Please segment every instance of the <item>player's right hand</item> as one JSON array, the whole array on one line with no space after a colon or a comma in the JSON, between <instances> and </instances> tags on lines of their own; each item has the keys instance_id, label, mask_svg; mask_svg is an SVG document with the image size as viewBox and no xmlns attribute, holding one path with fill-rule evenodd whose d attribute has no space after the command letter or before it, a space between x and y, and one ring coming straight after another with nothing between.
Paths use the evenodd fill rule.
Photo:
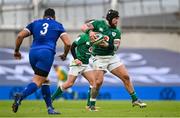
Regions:
<instances>
[{"instance_id":1,"label":"player's right hand","mask_svg":"<svg viewBox=\"0 0 180 118\"><path fill-rule=\"evenodd\" d=\"M76 59L72 61L71 65L73 66L77 66L78 64L78 66L82 65L82 61L78 60L80 59Z\"/></svg>"},{"instance_id":2,"label":"player's right hand","mask_svg":"<svg viewBox=\"0 0 180 118\"><path fill-rule=\"evenodd\" d=\"M16 59L20 60L21 58L21 53L19 51L15 51L14 54L15 59Z\"/></svg>"},{"instance_id":3,"label":"player's right hand","mask_svg":"<svg viewBox=\"0 0 180 118\"><path fill-rule=\"evenodd\" d=\"M97 39L96 34L96 32L92 31L91 31L89 32L89 36L92 42L96 41L94 40Z\"/></svg>"},{"instance_id":4,"label":"player's right hand","mask_svg":"<svg viewBox=\"0 0 180 118\"><path fill-rule=\"evenodd\" d=\"M77 65L82 65L82 62L78 59L76 59L74 60Z\"/></svg>"}]
</instances>

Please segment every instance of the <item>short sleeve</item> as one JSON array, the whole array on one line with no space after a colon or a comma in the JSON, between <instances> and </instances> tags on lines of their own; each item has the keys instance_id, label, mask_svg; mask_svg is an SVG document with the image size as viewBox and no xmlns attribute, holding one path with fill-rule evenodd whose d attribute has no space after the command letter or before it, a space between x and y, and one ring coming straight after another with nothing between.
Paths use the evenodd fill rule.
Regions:
<instances>
[{"instance_id":1,"label":"short sleeve","mask_svg":"<svg viewBox=\"0 0 180 118\"><path fill-rule=\"evenodd\" d=\"M79 37L75 39L74 43L76 43L76 45L80 45L85 43L86 42L86 38L88 38L84 35L80 35Z\"/></svg>"},{"instance_id":2,"label":"short sleeve","mask_svg":"<svg viewBox=\"0 0 180 118\"><path fill-rule=\"evenodd\" d=\"M60 37L65 34L66 34L66 31L63 25L61 24L59 24Z\"/></svg>"},{"instance_id":3,"label":"short sleeve","mask_svg":"<svg viewBox=\"0 0 180 118\"><path fill-rule=\"evenodd\" d=\"M23 29L29 32L31 35L33 31L32 32L33 28L33 23L35 22L31 22L31 23L27 25L27 26Z\"/></svg>"}]
</instances>

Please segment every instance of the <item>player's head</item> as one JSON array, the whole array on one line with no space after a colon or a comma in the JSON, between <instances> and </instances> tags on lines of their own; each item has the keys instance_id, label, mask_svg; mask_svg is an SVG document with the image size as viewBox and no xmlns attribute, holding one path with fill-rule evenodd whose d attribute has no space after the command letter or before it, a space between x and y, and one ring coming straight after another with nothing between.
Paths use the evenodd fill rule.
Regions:
<instances>
[{"instance_id":1,"label":"player's head","mask_svg":"<svg viewBox=\"0 0 180 118\"><path fill-rule=\"evenodd\" d=\"M45 10L44 13L44 19L46 17L50 17L55 19L55 13L54 9L50 8L49 8Z\"/></svg>"},{"instance_id":2,"label":"player's head","mask_svg":"<svg viewBox=\"0 0 180 118\"><path fill-rule=\"evenodd\" d=\"M106 19L109 23L111 26L112 27L116 27L118 22L119 16L119 12L115 10L112 9L108 10L108 11L106 15Z\"/></svg>"}]
</instances>

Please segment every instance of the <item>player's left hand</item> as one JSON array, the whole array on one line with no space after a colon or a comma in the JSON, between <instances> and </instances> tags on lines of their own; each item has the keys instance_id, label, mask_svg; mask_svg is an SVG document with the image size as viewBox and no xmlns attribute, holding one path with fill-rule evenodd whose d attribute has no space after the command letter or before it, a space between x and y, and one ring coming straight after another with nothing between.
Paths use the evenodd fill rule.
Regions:
<instances>
[{"instance_id":1,"label":"player's left hand","mask_svg":"<svg viewBox=\"0 0 180 118\"><path fill-rule=\"evenodd\" d=\"M66 55L64 54L57 56L60 57L62 61L66 60Z\"/></svg>"},{"instance_id":2,"label":"player's left hand","mask_svg":"<svg viewBox=\"0 0 180 118\"><path fill-rule=\"evenodd\" d=\"M15 51L14 54L15 59L16 59L20 60L21 58L21 53L19 51Z\"/></svg>"}]
</instances>

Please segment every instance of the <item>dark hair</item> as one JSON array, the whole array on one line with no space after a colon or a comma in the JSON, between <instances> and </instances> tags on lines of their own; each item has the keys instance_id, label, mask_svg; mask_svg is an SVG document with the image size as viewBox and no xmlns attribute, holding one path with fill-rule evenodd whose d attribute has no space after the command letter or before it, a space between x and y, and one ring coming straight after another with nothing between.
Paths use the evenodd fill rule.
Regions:
<instances>
[{"instance_id":1,"label":"dark hair","mask_svg":"<svg viewBox=\"0 0 180 118\"><path fill-rule=\"evenodd\" d=\"M109 23L111 23L112 19L118 17L119 17L119 12L115 10L111 9L109 10L108 11L106 16L106 20L107 19Z\"/></svg>"},{"instance_id":2,"label":"dark hair","mask_svg":"<svg viewBox=\"0 0 180 118\"><path fill-rule=\"evenodd\" d=\"M47 16L54 18L55 17L55 13L54 9L50 8L49 8L45 10L44 13L44 17L49 17Z\"/></svg>"}]
</instances>

